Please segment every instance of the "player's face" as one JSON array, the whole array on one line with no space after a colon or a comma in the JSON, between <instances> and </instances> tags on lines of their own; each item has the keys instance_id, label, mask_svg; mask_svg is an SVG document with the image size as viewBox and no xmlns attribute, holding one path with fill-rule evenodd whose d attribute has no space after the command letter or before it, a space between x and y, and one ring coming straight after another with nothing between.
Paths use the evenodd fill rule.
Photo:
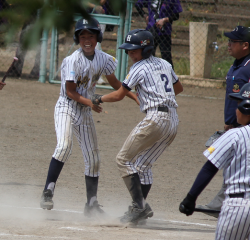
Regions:
<instances>
[{"instance_id":1,"label":"player's face","mask_svg":"<svg viewBox=\"0 0 250 240\"><path fill-rule=\"evenodd\" d=\"M243 41L230 39L228 41L228 51L231 56L237 59L239 59L243 57L242 55L243 45Z\"/></svg>"},{"instance_id":2,"label":"player's face","mask_svg":"<svg viewBox=\"0 0 250 240\"><path fill-rule=\"evenodd\" d=\"M86 56L90 56L94 54L96 45L97 45L97 35L89 32L86 30L84 30L79 37L79 43L84 52L84 53Z\"/></svg>"},{"instance_id":3,"label":"player's face","mask_svg":"<svg viewBox=\"0 0 250 240\"><path fill-rule=\"evenodd\" d=\"M134 63L135 63L143 59L141 55L142 51L142 49L136 49L134 50L129 50L128 53L129 56L133 62Z\"/></svg>"}]
</instances>

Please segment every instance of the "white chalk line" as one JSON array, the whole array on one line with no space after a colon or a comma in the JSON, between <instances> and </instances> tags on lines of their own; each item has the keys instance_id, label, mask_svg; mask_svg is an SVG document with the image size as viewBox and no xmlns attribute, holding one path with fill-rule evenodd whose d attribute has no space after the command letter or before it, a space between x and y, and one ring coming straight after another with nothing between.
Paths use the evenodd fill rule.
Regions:
<instances>
[{"instance_id":1,"label":"white chalk line","mask_svg":"<svg viewBox=\"0 0 250 240\"><path fill-rule=\"evenodd\" d=\"M16 208L25 209L38 210L58 212L68 212L72 213L83 214L83 211L77 211L65 209L59 209L45 210L40 208L28 207L20 207L8 205L0 205L1 208L1 206L6 207ZM153 220L167 222L175 223L179 223L188 225L192 225L203 226L215 228L217 226L213 225L203 224L199 223L195 223L180 221L173 220L159 219L154 218Z\"/></svg>"},{"instance_id":2,"label":"white chalk line","mask_svg":"<svg viewBox=\"0 0 250 240\"><path fill-rule=\"evenodd\" d=\"M51 211L55 212L53 211L64 212L68 212L81 214L84 212L82 211L77 211L65 209L59 209L45 210L41 208L29 207L20 207L8 205L0 205L0 207L6 207L15 208L24 209L39 210L47 211Z\"/></svg>"},{"instance_id":3,"label":"white chalk line","mask_svg":"<svg viewBox=\"0 0 250 240\"><path fill-rule=\"evenodd\" d=\"M30 235L25 235L19 234L21 235L15 234L10 234L4 233L0 233L0 237L3 236L8 236L21 238L25 238L25 237L29 238L33 238L36 237L34 238L47 239L72 239L72 237L68 238L70 237L50 237L46 236Z\"/></svg>"},{"instance_id":4,"label":"white chalk line","mask_svg":"<svg viewBox=\"0 0 250 240\"><path fill-rule=\"evenodd\" d=\"M159 219L155 218L150 220L151 221L155 220L156 221L166 222L178 224L193 225L198 226L207 227L215 229L217 227L214 225L204 224L200 223L196 223L180 221L173 220ZM66 237L48 237L29 235L20 235L10 234L0 233L0 236L4 235L8 236L6 235L17 237L15 236L30 237L47 238L54 239L59 238L59 239L64 238ZM0 207L6 207L24 209L38 210L47 211L45 210L40 208L28 207L20 207L8 205L0 205ZM53 209L48 211L61 212L67 212L72 213L83 214L83 212L81 211L77 211L65 209ZM70 227L62 227L58 229L62 229L75 230L82 231L86 231L86 229L82 228ZM92 231L95 232L95 230Z\"/></svg>"}]
</instances>

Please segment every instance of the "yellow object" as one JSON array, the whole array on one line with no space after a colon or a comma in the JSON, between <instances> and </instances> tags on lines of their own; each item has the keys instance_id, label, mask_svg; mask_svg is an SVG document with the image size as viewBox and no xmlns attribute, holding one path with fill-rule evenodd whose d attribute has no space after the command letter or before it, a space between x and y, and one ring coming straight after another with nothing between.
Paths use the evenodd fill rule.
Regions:
<instances>
[{"instance_id":1,"label":"yellow object","mask_svg":"<svg viewBox=\"0 0 250 240\"><path fill-rule=\"evenodd\" d=\"M207 149L211 155L214 151L215 149L215 148L211 146L212 147L210 147Z\"/></svg>"}]
</instances>

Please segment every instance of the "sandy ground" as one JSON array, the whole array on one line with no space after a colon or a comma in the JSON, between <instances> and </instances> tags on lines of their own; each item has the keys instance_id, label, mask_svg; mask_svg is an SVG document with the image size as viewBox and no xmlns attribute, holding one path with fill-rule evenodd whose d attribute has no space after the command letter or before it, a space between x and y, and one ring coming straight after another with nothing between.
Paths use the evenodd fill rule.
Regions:
<instances>
[{"instance_id":1,"label":"sandy ground","mask_svg":"<svg viewBox=\"0 0 250 240\"><path fill-rule=\"evenodd\" d=\"M108 215L105 219L88 219L83 216L82 211L86 201L83 158L76 139L74 139L73 151L69 161L65 165L59 178L55 192L54 200L55 204L53 211L47 211L40 209L39 204L47 173L49 163L56 144L53 115L54 107L59 95L60 86L23 79L14 79L8 78L6 87L0 92L1 109L0 118L0 159L1 163L0 172L0 239L71 239L106 240L115 239L122 240L133 239L156 240L167 239L176 240L213 239L218 219L199 213L195 213L191 216L187 217L178 211L178 206L189 190L198 172L206 160L202 153L205 149L204 145L211 134L223 128L223 118L224 90L216 89L218 99L214 98L214 90L191 88L185 88L184 93L176 97L179 105L178 111L180 122L177 136L173 143L162 155L153 167L154 183L147 199L154 212L154 216L144 226L128 227L120 224L118 219L126 210L131 200L115 164L115 157L132 128L144 117L135 103L127 98L118 103L103 104L104 112L100 114L93 113L96 126L102 163L98 197L99 202ZM215 196L222 183L222 172L219 172L197 200L197 204L205 204ZM105 94L112 90L97 89L96 93ZM201 97L193 97L198 92Z\"/></svg>"}]
</instances>

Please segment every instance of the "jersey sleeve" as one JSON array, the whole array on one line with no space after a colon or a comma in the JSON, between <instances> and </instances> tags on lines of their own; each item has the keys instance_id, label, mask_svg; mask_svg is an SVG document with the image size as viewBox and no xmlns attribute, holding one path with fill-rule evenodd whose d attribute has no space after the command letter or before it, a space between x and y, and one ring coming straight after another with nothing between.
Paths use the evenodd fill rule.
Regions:
<instances>
[{"instance_id":1,"label":"jersey sleeve","mask_svg":"<svg viewBox=\"0 0 250 240\"><path fill-rule=\"evenodd\" d=\"M64 80L67 81L74 81L76 84L77 80L77 75L78 75L75 58L69 57L68 57L63 60L61 70L61 74Z\"/></svg>"},{"instance_id":2,"label":"jersey sleeve","mask_svg":"<svg viewBox=\"0 0 250 240\"><path fill-rule=\"evenodd\" d=\"M104 70L104 75L112 75L110 74L114 73L115 70L117 66L118 61L117 60L115 57L109 56Z\"/></svg>"},{"instance_id":3,"label":"jersey sleeve","mask_svg":"<svg viewBox=\"0 0 250 240\"><path fill-rule=\"evenodd\" d=\"M173 69L171 69L171 72L173 84L177 83L179 80Z\"/></svg>"},{"instance_id":4,"label":"jersey sleeve","mask_svg":"<svg viewBox=\"0 0 250 240\"><path fill-rule=\"evenodd\" d=\"M231 161L234 155L235 149L236 140L235 139L235 131L233 130L229 130L213 143L208 149L203 152L204 156L219 169L221 169L228 165Z\"/></svg>"},{"instance_id":5,"label":"jersey sleeve","mask_svg":"<svg viewBox=\"0 0 250 240\"><path fill-rule=\"evenodd\" d=\"M126 86L127 89L133 89L143 77L143 74L142 76L141 71L132 71L134 70L130 71L128 75L126 76L125 80L124 80L122 85L125 86Z\"/></svg>"}]
</instances>

